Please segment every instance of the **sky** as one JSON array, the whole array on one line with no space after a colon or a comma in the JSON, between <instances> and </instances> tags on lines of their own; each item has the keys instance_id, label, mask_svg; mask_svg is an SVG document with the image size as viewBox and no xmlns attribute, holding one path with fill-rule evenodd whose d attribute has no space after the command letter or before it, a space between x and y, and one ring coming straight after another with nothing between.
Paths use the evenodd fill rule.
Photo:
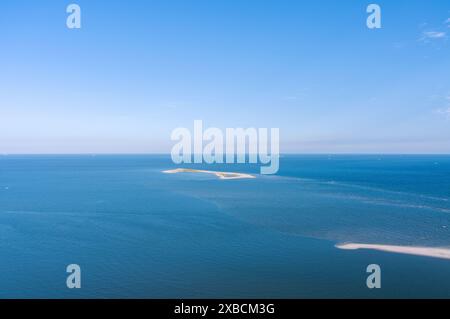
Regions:
<instances>
[{"instance_id":1,"label":"sky","mask_svg":"<svg viewBox=\"0 0 450 319\"><path fill-rule=\"evenodd\" d=\"M169 153L175 142L170 140L171 132L178 127L193 129L194 120L203 120L205 127L230 128L279 128L281 153L450 153L450 2L439 0L360 1L354 0L289 1L285 0L108 0L1 0L0 5L0 153ZM367 7L371 2L381 6L382 29L370 29L366 27ZM73 2L81 7L81 29L68 29L66 7Z\"/></svg>"}]
</instances>

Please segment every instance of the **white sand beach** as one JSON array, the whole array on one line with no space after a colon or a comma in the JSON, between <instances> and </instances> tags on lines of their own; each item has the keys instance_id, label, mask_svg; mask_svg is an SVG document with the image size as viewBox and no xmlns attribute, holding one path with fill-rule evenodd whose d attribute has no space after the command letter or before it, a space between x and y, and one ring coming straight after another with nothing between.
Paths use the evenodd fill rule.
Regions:
<instances>
[{"instance_id":1,"label":"white sand beach","mask_svg":"<svg viewBox=\"0 0 450 319\"><path fill-rule=\"evenodd\" d=\"M340 249L349 250L368 249L381 251L394 253L407 254L411 255L431 257L435 258L448 259L450 260L450 248L442 248L422 247L406 246L384 245L370 244L347 243L335 245Z\"/></svg>"},{"instance_id":2,"label":"white sand beach","mask_svg":"<svg viewBox=\"0 0 450 319\"><path fill-rule=\"evenodd\" d=\"M251 179L255 178L255 176L248 174L243 173L227 172L212 171L204 170L189 169L181 168L177 168L179 169L167 170L162 172L167 174L184 173L195 173L212 174L216 176L221 179L228 179L226 180L235 179Z\"/></svg>"}]
</instances>

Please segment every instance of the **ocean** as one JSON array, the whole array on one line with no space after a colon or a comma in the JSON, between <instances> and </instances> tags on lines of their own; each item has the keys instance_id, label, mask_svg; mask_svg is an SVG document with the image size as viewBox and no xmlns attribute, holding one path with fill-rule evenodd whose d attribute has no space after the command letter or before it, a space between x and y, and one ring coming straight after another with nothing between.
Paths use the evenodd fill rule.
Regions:
<instances>
[{"instance_id":1,"label":"ocean","mask_svg":"<svg viewBox=\"0 0 450 319\"><path fill-rule=\"evenodd\" d=\"M277 175L259 175L259 166L246 164L183 165L190 168L256 174L256 179L222 180L212 175L191 173L165 174L161 171L177 168L168 155L0 155L0 298L450 298L450 260L374 250L341 250L336 245L346 243L450 248L450 156L426 155L283 155L280 160L280 170ZM68 289L66 268L70 263L81 266L81 289ZM374 263L381 267L381 289L368 289L366 267Z\"/></svg>"}]
</instances>

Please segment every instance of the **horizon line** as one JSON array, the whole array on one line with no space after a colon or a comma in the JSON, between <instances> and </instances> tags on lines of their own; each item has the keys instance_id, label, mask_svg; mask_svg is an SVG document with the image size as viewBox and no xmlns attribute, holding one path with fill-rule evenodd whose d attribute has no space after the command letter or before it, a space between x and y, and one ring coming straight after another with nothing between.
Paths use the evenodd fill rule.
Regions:
<instances>
[{"instance_id":1,"label":"horizon line","mask_svg":"<svg viewBox=\"0 0 450 319\"><path fill-rule=\"evenodd\" d=\"M12 156L16 155L23 156L71 156L75 155L82 156L98 156L125 155L123 156L132 155L156 155L171 156L171 153L150 152L146 153L142 152L136 153L119 153L111 152L113 153L103 152L96 153L90 152L83 152L79 153L0 153L0 156ZM403 156L407 155L412 156L424 156L428 155L443 156L449 156L450 153L388 153L356 153L348 152L336 153L328 152L318 153L312 152L305 153L287 152L285 153L280 153L279 156L300 155L329 155L327 156L335 155L355 155L378 156ZM246 156L251 155L259 155L257 154L253 154L245 153ZM240 152L233 155L242 155ZM191 155L195 155L194 153Z\"/></svg>"}]
</instances>

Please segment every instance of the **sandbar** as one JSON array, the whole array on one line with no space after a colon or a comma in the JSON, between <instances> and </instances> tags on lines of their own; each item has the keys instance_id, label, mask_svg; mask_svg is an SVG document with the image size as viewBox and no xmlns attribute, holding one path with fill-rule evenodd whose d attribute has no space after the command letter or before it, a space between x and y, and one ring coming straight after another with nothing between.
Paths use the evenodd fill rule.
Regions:
<instances>
[{"instance_id":1,"label":"sandbar","mask_svg":"<svg viewBox=\"0 0 450 319\"><path fill-rule=\"evenodd\" d=\"M404 246L388 245L370 244L348 243L338 244L335 246L340 249L349 250L368 249L381 251L395 253L414 255L418 256L422 256L445 259L450 259L450 248L438 247L426 247Z\"/></svg>"},{"instance_id":2,"label":"sandbar","mask_svg":"<svg viewBox=\"0 0 450 319\"><path fill-rule=\"evenodd\" d=\"M255 178L255 176L248 174L243 173L227 172L211 171L205 170L201 170L182 168L177 168L179 169L167 170L162 172L167 174L184 173L195 173L212 174L216 176L221 179L251 179Z\"/></svg>"}]
</instances>

